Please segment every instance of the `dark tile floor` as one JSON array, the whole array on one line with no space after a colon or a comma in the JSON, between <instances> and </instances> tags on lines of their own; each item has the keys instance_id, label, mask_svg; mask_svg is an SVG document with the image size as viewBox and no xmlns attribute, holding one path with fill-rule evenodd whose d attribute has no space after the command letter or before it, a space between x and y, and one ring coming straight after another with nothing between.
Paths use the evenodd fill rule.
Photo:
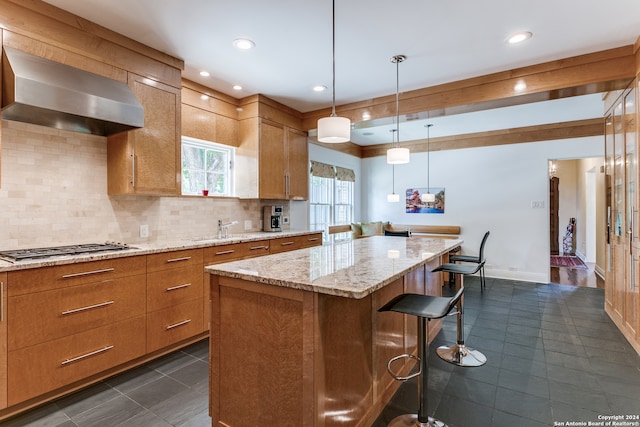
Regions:
<instances>
[{"instance_id":1,"label":"dark tile floor","mask_svg":"<svg viewBox=\"0 0 640 427\"><path fill-rule=\"evenodd\" d=\"M429 382L429 410L436 418L446 421L450 427L530 427L558 425L572 421L598 421L600 416L640 414L640 359L603 312L603 289L527 283L487 278L487 288L481 294L477 277L466 278L465 309L466 344L483 352L488 358L487 364L477 368L459 368L442 361L432 353L436 346L455 342L455 317L446 318L442 331L435 339L431 347ZM4 426L109 426L155 427L170 426L209 426L207 387L208 383L207 342L203 341L185 349L0 424ZM398 414L417 411L416 382L410 381L403 385L372 427L383 427Z\"/></svg>"}]
</instances>

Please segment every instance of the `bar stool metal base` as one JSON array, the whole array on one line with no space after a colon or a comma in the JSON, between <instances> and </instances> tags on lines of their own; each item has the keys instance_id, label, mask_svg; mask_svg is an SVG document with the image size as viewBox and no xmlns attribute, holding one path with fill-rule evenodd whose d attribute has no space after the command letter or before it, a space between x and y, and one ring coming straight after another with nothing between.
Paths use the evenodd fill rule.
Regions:
<instances>
[{"instance_id":1,"label":"bar stool metal base","mask_svg":"<svg viewBox=\"0 0 640 427\"><path fill-rule=\"evenodd\" d=\"M486 356L479 351L467 347L463 344L456 344L452 346L441 346L436 349L436 352L440 358L452 364L463 367L476 367L484 365L487 361Z\"/></svg>"},{"instance_id":2,"label":"bar stool metal base","mask_svg":"<svg viewBox=\"0 0 640 427\"><path fill-rule=\"evenodd\" d=\"M441 421L435 419L431 417L428 417L428 423L423 423L418 420L418 414L405 414L397 417L392 420L388 425L388 427L447 427L447 425Z\"/></svg>"}]
</instances>

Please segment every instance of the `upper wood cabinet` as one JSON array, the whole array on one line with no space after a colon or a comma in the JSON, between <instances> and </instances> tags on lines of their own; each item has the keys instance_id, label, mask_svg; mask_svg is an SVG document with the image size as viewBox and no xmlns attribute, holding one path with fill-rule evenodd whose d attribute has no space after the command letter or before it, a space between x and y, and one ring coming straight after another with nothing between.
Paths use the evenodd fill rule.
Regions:
<instances>
[{"instance_id":1,"label":"upper wood cabinet","mask_svg":"<svg viewBox=\"0 0 640 427\"><path fill-rule=\"evenodd\" d=\"M237 100L233 98L188 80L183 80L181 94L182 110L181 115L182 135L190 137L236 147L239 145L237 112Z\"/></svg>"},{"instance_id":2,"label":"upper wood cabinet","mask_svg":"<svg viewBox=\"0 0 640 427\"><path fill-rule=\"evenodd\" d=\"M259 158L259 198L302 200L306 200L308 196L308 148L306 134L302 132L280 124L262 119L260 123Z\"/></svg>"},{"instance_id":3,"label":"upper wood cabinet","mask_svg":"<svg viewBox=\"0 0 640 427\"><path fill-rule=\"evenodd\" d=\"M6 408L8 403L7 396L7 292L6 288L7 284L7 273L0 273L0 409Z\"/></svg>"},{"instance_id":4,"label":"upper wood cabinet","mask_svg":"<svg viewBox=\"0 0 640 427\"><path fill-rule=\"evenodd\" d=\"M180 122L181 100L180 89L130 73L128 83L144 108L144 127L108 137L108 191L109 195L122 194L159 195L178 195L180 191L181 151L180 142Z\"/></svg>"}]
</instances>

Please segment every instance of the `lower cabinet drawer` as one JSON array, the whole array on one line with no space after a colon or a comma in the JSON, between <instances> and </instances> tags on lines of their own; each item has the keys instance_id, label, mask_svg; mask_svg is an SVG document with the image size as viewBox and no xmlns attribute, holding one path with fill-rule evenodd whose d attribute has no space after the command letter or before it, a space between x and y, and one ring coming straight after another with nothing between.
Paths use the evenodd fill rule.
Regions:
<instances>
[{"instance_id":1,"label":"lower cabinet drawer","mask_svg":"<svg viewBox=\"0 0 640 427\"><path fill-rule=\"evenodd\" d=\"M152 352L180 341L194 336L204 331L204 302L202 297L198 299L147 314L147 352Z\"/></svg>"},{"instance_id":2,"label":"lower cabinet drawer","mask_svg":"<svg viewBox=\"0 0 640 427\"><path fill-rule=\"evenodd\" d=\"M149 273L147 277L147 311L151 312L203 297L203 284L204 268L202 264L194 266L179 268L157 272Z\"/></svg>"},{"instance_id":3,"label":"lower cabinet drawer","mask_svg":"<svg viewBox=\"0 0 640 427\"><path fill-rule=\"evenodd\" d=\"M145 319L143 315L123 321L31 347L9 352L8 357L8 396L10 406L88 377L141 356L145 354Z\"/></svg>"},{"instance_id":4,"label":"lower cabinet drawer","mask_svg":"<svg viewBox=\"0 0 640 427\"><path fill-rule=\"evenodd\" d=\"M111 324L128 318L145 315L146 278L143 274L100 282L17 296L9 298L8 313L9 335L8 345L9 351L42 343Z\"/></svg>"}]
</instances>

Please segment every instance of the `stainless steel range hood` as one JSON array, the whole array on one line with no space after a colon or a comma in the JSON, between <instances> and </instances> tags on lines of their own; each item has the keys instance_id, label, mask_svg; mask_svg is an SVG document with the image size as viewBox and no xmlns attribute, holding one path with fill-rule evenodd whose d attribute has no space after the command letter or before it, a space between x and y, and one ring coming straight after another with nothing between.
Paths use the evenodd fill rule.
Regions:
<instances>
[{"instance_id":1,"label":"stainless steel range hood","mask_svg":"<svg viewBox=\"0 0 640 427\"><path fill-rule=\"evenodd\" d=\"M144 114L142 106L128 86L124 83L10 48L4 48L3 57L3 71L2 118L84 133L100 135L108 135L144 126Z\"/></svg>"}]
</instances>

